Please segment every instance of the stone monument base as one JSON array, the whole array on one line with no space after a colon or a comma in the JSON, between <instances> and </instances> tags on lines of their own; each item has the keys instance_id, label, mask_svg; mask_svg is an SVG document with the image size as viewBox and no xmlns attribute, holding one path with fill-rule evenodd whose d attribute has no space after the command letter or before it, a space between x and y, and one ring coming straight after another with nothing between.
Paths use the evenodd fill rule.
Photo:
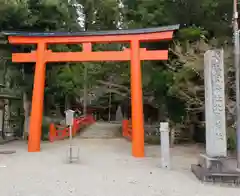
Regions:
<instances>
[{"instance_id":1,"label":"stone monument base","mask_svg":"<svg viewBox=\"0 0 240 196\"><path fill-rule=\"evenodd\" d=\"M212 158L206 155L202 154L201 154L199 158L199 160L198 164L195 164L190 167L192 171L200 181L205 182L222 183L234 185L240 185L240 173L238 170L237 172L236 162L234 159L222 158L221 157L217 158Z\"/></svg>"}]
</instances>

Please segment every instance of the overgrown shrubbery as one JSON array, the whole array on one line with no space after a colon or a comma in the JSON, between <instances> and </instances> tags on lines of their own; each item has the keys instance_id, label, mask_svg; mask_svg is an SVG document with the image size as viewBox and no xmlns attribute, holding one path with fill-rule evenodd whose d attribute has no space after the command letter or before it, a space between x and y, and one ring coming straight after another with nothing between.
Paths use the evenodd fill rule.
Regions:
<instances>
[{"instance_id":1,"label":"overgrown shrubbery","mask_svg":"<svg viewBox=\"0 0 240 196\"><path fill-rule=\"evenodd\" d=\"M44 141L48 140L49 131L49 127L50 123L45 120L43 120L42 127L42 132L41 139Z\"/></svg>"},{"instance_id":2,"label":"overgrown shrubbery","mask_svg":"<svg viewBox=\"0 0 240 196\"><path fill-rule=\"evenodd\" d=\"M49 133L49 129L50 123L59 124L61 123L62 119L54 118L52 118L44 116L42 122L42 134L41 139L44 141L48 140Z\"/></svg>"},{"instance_id":3,"label":"overgrown shrubbery","mask_svg":"<svg viewBox=\"0 0 240 196\"><path fill-rule=\"evenodd\" d=\"M234 128L228 128L227 133L227 146L228 150L233 151L237 150L236 149L237 143L236 132Z\"/></svg>"},{"instance_id":4,"label":"overgrown shrubbery","mask_svg":"<svg viewBox=\"0 0 240 196\"><path fill-rule=\"evenodd\" d=\"M144 44L142 47L153 50L158 50L170 48L168 61L143 62L143 83L144 101L159 109L160 117L163 121L168 119L176 123L187 124L185 129L191 124L199 126L205 121L202 117L204 110L204 87L203 56L205 51L212 48L224 48L226 69L226 81L228 98L226 102L227 106L227 113L232 113L230 118L234 119L235 98L231 95L235 95L234 74L234 68L232 68L232 31L230 25L232 21L232 2L228 0L204 0L200 1L184 0L179 1L153 0L140 1L134 0L107 0L103 1L95 0L75 0L73 4L83 8L79 10L68 0L0 0L1 8L0 26L2 30L45 31L78 31L82 29L89 30L101 30L123 28L136 28L155 27L174 24L182 24L181 28L175 35L171 44L162 42ZM112 91L112 103L126 100L130 97L129 64L93 62L88 64L88 93L92 95L99 106L107 108L109 103L107 94ZM47 67L45 98L46 109L65 103L69 100L79 101L83 98L84 74L84 64L80 63L75 65L68 64L56 64ZM29 95L31 101L33 74L32 66L23 64L17 67L15 77L16 83L21 91ZM50 49L61 51L80 51L79 46L66 46L60 45ZM42 140L48 139L49 121L43 121L42 132ZM228 138L228 149L234 149L236 145L235 134L229 133ZM83 25L79 27L79 14L81 10L85 17L82 21ZM204 131L200 131L195 135L199 138L204 138ZM110 49L110 45L98 45L103 50ZM159 137L152 139L151 135L149 139L152 143L158 143ZM120 45L115 48L121 51L124 46ZM24 48L25 53L32 48ZM13 50L21 50L17 46ZM155 114L152 114L151 118L155 119Z\"/></svg>"}]
</instances>

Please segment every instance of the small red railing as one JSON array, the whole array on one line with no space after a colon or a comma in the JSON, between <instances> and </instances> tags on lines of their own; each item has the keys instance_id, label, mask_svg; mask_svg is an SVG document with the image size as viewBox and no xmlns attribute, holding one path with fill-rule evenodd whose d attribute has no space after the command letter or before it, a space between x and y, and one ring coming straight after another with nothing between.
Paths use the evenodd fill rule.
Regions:
<instances>
[{"instance_id":1,"label":"small red railing","mask_svg":"<svg viewBox=\"0 0 240 196\"><path fill-rule=\"evenodd\" d=\"M59 140L65 139L65 138L69 137L69 127L67 126L62 126L56 125L53 123L51 123L49 129L49 141L52 142ZM91 115L87 115L89 116L74 118L74 120L72 130L73 137L76 133L80 131L83 126L87 126L92 124L95 123L95 120L93 116Z\"/></svg>"},{"instance_id":2,"label":"small red railing","mask_svg":"<svg viewBox=\"0 0 240 196\"><path fill-rule=\"evenodd\" d=\"M125 119L125 120L122 121L122 131L123 137L128 138L126 139L132 140L132 128L131 121Z\"/></svg>"}]
</instances>

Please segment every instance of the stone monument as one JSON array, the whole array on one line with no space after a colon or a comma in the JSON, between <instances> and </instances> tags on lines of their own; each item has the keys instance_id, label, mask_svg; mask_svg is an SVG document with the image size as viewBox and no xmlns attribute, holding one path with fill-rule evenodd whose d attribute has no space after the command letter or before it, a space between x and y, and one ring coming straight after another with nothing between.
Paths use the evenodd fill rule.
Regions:
<instances>
[{"instance_id":1,"label":"stone monument","mask_svg":"<svg viewBox=\"0 0 240 196\"><path fill-rule=\"evenodd\" d=\"M116 120L117 122L121 122L123 120L123 116L121 106L119 105L116 112Z\"/></svg>"},{"instance_id":2,"label":"stone monument","mask_svg":"<svg viewBox=\"0 0 240 196\"><path fill-rule=\"evenodd\" d=\"M199 158L199 163L195 165L192 165L192 171L199 179L203 181L232 182L236 182L240 183L240 175L234 167L231 161L227 157L227 145L226 128L225 105L225 94L224 71L224 50L210 50L205 53L204 58L204 70L205 92L205 117L206 139L206 154L201 154Z\"/></svg>"},{"instance_id":3,"label":"stone monument","mask_svg":"<svg viewBox=\"0 0 240 196\"><path fill-rule=\"evenodd\" d=\"M227 155L226 127L225 108L225 94L224 73L223 50L210 50L205 53L204 60L204 69L205 91L205 102L206 136L206 154L211 157L226 157Z\"/></svg>"}]
</instances>

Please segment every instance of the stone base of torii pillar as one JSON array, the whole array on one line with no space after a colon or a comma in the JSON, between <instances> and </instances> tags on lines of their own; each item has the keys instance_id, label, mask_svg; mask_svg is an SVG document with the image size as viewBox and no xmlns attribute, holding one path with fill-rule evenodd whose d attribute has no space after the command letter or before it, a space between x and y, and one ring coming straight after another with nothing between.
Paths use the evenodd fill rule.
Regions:
<instances>
[{"instance_id":1,"label":"stone base of torii pillar","mask_svg":"<svg viewBox=\"0 0 240 196\"><path fill-rule=\"evenodd\" d=\"M198 164L194 164L191 168L193 172L199 180L207 182L212 182L233 184L240 185L240 173L237 169L236 159L234 159L227 157L227 143L226 128L225 105L225 94L224 71L224 55L223 50L210 50L205 53L204 58L204 69L205 91L205 113L206 141L206 154L201 154L199 158Z\"/></svg>"}]
</instances>

